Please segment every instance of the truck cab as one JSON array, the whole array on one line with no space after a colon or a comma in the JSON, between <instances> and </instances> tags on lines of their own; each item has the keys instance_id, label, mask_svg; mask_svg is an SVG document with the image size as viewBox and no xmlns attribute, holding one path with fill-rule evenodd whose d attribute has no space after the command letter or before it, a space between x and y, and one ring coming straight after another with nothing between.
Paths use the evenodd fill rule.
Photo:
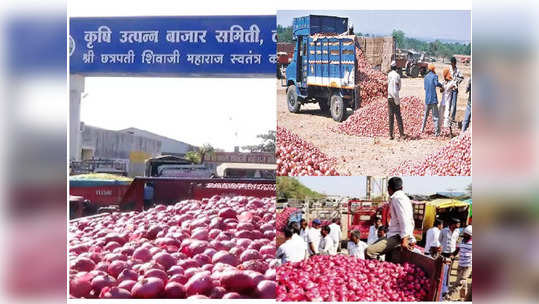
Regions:
<instances>
[{"instance_id":1,"label":"truck cab","mask_svg":"<svg viewBox=\"0 0 539 304\"><path fill-rule=\"evenodd\" d=\"M293 19L293 38L295 42L295 47L293 57L286 70L287 100L289 112L298 113L302 104L313 103L318 103L322 112L326 113L329 111L333 119L340 122L346 118L346 108L358 109L360 105L359 86L355 76L357 68L356 51L359 47L355 35L348 35L348 18L329 16L310 15Z\"/></svg>"}]
</instances>

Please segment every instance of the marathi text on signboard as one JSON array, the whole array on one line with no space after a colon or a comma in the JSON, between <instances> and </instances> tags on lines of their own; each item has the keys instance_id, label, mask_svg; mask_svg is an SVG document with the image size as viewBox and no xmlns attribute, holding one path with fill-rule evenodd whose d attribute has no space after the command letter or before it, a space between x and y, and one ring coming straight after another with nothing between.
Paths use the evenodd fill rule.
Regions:
<instances>
[{"instance_id":1,"label":"marathi text on signboard","mask_svg":"<svg viewBox=\"0 0 539 304\"><path fill-rule=\"evenodd\" d=\"M196 76L274 76L277 58L276 46L275 16L181 16L179 17L129 17L107 18L71 18L69 42L70 52L70 72L74 74L97 75L129 75Z\"/></svg>"}]
</instances>

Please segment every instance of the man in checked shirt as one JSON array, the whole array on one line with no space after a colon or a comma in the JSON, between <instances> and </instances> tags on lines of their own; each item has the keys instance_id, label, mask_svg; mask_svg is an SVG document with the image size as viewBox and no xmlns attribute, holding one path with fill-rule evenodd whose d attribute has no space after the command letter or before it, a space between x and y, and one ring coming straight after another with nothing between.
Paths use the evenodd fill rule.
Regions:
<instances>
[{"instance_id":1,"label":"man in checked shirt","mask_svg":"<svg viewBox=\"0 0 539 304\"><path fill-rule=\"evenodd\" d=\"M459 265L457 271L457 276L456 280L450 288L447 294L444 298L444 300L449 301L453 299L460 294L460 291L464 286L467 294L464 298L468 298L468 293L471 288L467 288L467 280L470 275L472 271L472 226L470 225L464 229L463 234L463 238L456 251L456 254L459 254Z\"/></svg>"}]
</instances>

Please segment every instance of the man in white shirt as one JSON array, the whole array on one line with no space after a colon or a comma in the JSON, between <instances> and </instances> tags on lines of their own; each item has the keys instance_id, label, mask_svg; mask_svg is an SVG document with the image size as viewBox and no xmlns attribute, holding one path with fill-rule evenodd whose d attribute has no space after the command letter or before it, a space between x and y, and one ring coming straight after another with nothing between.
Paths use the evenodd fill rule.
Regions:
<instances>
[{"instance_id":1,"label":"man in white shirt","mask_svg":"<svg viewBox=\"0 0 539 304\"><path fill-rule=\"evenodd\" d=\"M330 236L333 240L335 244L335 247L337 250L338 251L340 247L340 243L341 237L342 232L339 224L337 224L339 221L339 219L335 218L332 220L332 224L329 225L330 231Z\"/></svg>"},{"instance_id":2,"label":"man in white shirt","mask_svg":"<svg viewBox=\"0 0 539 304\"><path fill-rule=\"evenodd\" d=\"M351 232L351 236L349 241L348 242L347 249L350 256L353 256L357 258L364 259L365 259L365 249L366 249L368 245L360 240L361 233L357 230L355 230Z\"/></svg>"},{"instance_id":3,"label":"man in white shirt","mask_svg":"<svg viewBox=\"0 0 539 304\"><path fill-rule=\"evenodd\" d=\"M377 217L376 216L374 225L371 225L369 229L369 232L367 242L369 245L374 243L379 239L378 234L378 230L382 225L382 219L379 217Z\"/></svg>"},{"instance_id":4,"label":"man in white shirt","mask_svg":"<svg viewBox=\"0 0 539 304\"><path fill-rule=\"evenodd\" d=\"M308 240L307 242L310 256L311 255L318 254L319 250L319 245L321 238L320 224L321 224L320 220L316 219L312 221L312 226L309 230L307 236Z\"/></svg>"},{"instance_id":5,"label":"man in white shirt","mask_svg":"<svg viewBox=\"0 0 539 304\"><path fill-rule=\"evenodd\" d=\"M442 246L442 256L449 258L453 258L456 250L457 241L459 237L459 233L460 221L455 218L451 218L449 226L443 229L440 234L440 242Z\"/></svg>"},{"instance_id":6,"label":"man in white shirt","mask_svg":"<svg viewBox=\"0 0 539 304\"><path fill-rule=\"evenodd\" d=\"M472 226L470 225L464 229L463 233L463 237L462 241L457 249L457 253L459 254L459 265L457 271L457 278L449 290L448 294L444 298L444 300L451 301L458 297L462 288L465 288L466 299L469 291L467 287L467 281L472 272Z\"/></svg>"},{"instance_id":7,"label":"man in white shirt","mask_svg":"<svg viewBox=\"0 0 539 304\"><path fill-rule=\"evenodd\" d=\"M319 254L326 255L336 255L337 253L337 249L334 241L330 234L331 229L327 226L323 226L321 229L321 240L319 244Z\"/></svg>"},{"instance_id":8,"label":"man in white shirt","mask_svg":"<svg viewBox=\"0 0 539 304\"><path fill-rule=\"evenodd\" d=\"M414 225L412 204L402 189L402 179L399 177L392 177L388 182L388 192L391 197L389 202L390 214L390 218L387 236L386 237L371 245L370 244L366 250L366 258L375 259L381 255L389 252L400 245L403 248L408 248L408 243L410 238L413 234Z\"/></svg>"},{"instance_id":9,"label":"man in white shirt","mask_svg":"<svg viewBox=\"0 0 539 304\"><path fill-rule=\"evenodd\" d=\"M434 243L439 241L440 235L441 230L443 226L443 222L439 219L435 219L434 226L427 230L426 235L425 251L425 255L431 255L431 248L433 247Z\"/></svg>"},{"instance_id":10,"label":"man in white shirt","mask_svg":"<svg viewBox=\"0 0 539 304\"><path fill-rule=\"evenodd\" d=\"M278 259L280 259L282 264L289 262L298 262L304 260L306 257L306 247L304 243L297 240L293 238L294 233L292 227L285 227L284 231L285 237L285 242L277 248L276 257Z\"/></svg>"},{"instance_id":11,"label":"man in white shirt","mask_svg":"<svg viewBox=\"0 0 539 304\"><path fill-rule=\"evenodd\" d=\"M390 139L393 140L394 138L393 134L394 132L394 118L396 118L400 136L402 138L404 138L403 124L402 119L400 108L400 100L399 93L401 86L401 80L400 76L396 71L397 69L395 61L391 61L391 70L388 75L388 100L389 122L389 131Z\"/></svg>"},{"instance_id":12,"label":"man in white shirt","mask_svg":"<svg viewBox=\"0 0 539 304\"><path fill-rule=\"evenodd\" d=\"M308 231L309 229L308 224L306 220L302 218L300 222L300 238L301 236L307 245L308 242Z\"/></svg>"}]
</instances>

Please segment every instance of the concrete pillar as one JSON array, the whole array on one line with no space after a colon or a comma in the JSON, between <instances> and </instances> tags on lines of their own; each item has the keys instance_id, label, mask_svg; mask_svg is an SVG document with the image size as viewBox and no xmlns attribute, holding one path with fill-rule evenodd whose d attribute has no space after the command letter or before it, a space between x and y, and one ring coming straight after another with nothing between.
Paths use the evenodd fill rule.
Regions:
<instances>
[{"instance_id":1,"label":"concrete pillar","mask_svg":"<svg viewBox=\"0 0 539 304\"><path fill-rule=\"evenodd\" d=\"M80 113L81 97L84 90L84 76L80 75L70 75L70 106L69 141L69 154L70 160L75 160L77 161L81 159L81 143L80 120Z\"/></svg>"}]
</instances>

